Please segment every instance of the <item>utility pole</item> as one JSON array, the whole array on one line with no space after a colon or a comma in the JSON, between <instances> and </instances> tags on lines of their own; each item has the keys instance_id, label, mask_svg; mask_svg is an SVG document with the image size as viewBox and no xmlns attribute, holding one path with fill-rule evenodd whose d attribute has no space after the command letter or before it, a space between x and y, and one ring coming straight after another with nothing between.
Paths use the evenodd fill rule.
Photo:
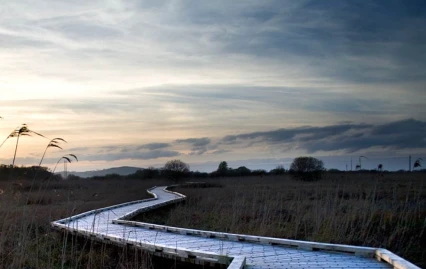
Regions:
<instances>
[{"instance_id":1,"label":"utility pole","mask_svg":"<svg viewBox=\"0 0 426 269\"><path fill-rule=\"evenodd\" d=\"M351 159L351 171L353 171L352 162L352 156Z\"/></svg>"},{"instance_id":2,"label":"utility pole","mask_svg":"<svg viewBox=\"0 0 426 269\"><path fill-rule=\"evenodd\" d=\"M410 171L412 171L411 168L412 167L411 164L411 154L409 157L409 167L408 171L412 172Z\"/></svg>"}]
</instances>

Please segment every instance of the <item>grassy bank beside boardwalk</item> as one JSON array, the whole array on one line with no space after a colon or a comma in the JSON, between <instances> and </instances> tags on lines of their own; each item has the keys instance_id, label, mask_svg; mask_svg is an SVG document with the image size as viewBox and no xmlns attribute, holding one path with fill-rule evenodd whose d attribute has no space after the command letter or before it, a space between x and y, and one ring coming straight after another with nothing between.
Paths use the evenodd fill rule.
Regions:
<instances>
[{"instance_id":1,"label":"grassy bank beside boardwalk","mask_svg":"<svg viewBox=\"0 0 426 269\"><path fill-rule=\"evenodd\" d=\"M377 173L367 174L342 174L326 174L323 180L312 182L305 182L294 179L288 175L278 176L203 179L203 181L215 183L212 188L176 188L175 190L188 196L187 202L158 211L150 212L137 216L135 220L180 227L294 239L386 248L415 263L421 267L425 267L426 249L426 173L387 173L382 176Z\"/></svg>"},{"instance_id":2,"label":"grassy bank beside boardwalk","mask_svg":"<svg viewBox=\"0 0 426 269\"><path fill-rule=\"evenodd\" d=\"M149 197L145 190L155 185L167 183L160 180L117 180L113 179L101 180L84 179L67 181L48 180L44 181L36 181L32 187L32 180L0 180L0 268L130 268L151 268L151 257L145 253L130 251L96 243L76 237L65 239L61 233L51 229L50 222L86 211L129 201L144 199Z\"/></svg>"}]
</instances>

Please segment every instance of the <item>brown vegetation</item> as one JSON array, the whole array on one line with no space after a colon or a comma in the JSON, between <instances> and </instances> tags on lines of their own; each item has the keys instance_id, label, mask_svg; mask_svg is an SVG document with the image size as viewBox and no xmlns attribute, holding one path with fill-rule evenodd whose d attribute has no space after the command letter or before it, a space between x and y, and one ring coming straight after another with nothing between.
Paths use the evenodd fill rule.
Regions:
<instances>
[{"instance_id":1,"label":"brown vegetation","mask_svg":"<svg viewBox=\"0 0 426 269\"><path fill-rule=\"evenodd\" d=\"M32 180L26 180L12 181L0 179L0 268L151 268L151 257L144 252L119 249L109 246L74 237L68 239L67 249L63 248L64 238L61 233L54 231L50 228L50 222L56 220L86 211L107 206L148 197L146 189L153 186L166 183L159 180L144 181L138 180L118 180L110 179L105 181L86 179L71 181L57 181L53 180L37 181L31 188Z\"/></svg>"},{"instance_id":2,"label":"brown vegetation","mask_svg":"<svg viewBox=\"0 0 426 269\"><path fill-rule=\"evenodd\" d=\"M288 175L202 179L211 183L207 189L203 184L197 188L179 187L175 190L188 195L188 200L167 210L150 212L138 217L142 221L199 229L336 243L351 244L386 248L424 267L426 234L426 190L423 173L350 174L326 174L322 181L308 182L293 179ZM114 179L109 177L105 180L86 179L61 181L51 179L43 181L36 180L31 188L32 180L0 180L0 268L153 268L153 257L145 252L113 247L77 237L66 237L50 228L49 222L82 212L123 202L147 198L146 189L155 185L169 185L170 181L158 180ZM66 238L67 248L62 247Z\"/></svg>"},{"instance_id":3,"label":"brown vegetation","mask_svg":"<svg viewBox=\"0 0 426 269\"><path fill-rule=\"evenodd\" d=\"M315 182L304 182L293 179L287 175L263 177L211 179L206 181L219 183L223 186L211 189L193 188L179 188L175 190L188 196L187 201L168 210L149 212L136 217L137 220L173 226L218 231L314 241L386 248L423 267L426 259L426 190L424 173L388 173L383 177L379 174L341 174L326 174L325 179Z\"/></svg>"}]
</instances>

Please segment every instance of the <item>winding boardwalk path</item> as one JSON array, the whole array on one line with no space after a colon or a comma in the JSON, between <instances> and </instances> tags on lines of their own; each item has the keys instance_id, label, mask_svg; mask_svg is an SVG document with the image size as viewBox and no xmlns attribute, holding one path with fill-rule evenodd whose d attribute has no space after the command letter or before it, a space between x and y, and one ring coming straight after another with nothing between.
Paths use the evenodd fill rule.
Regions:
<instances>
[{"instance_id":1,"label":"winding boardwalk path","mask_svg":"<svg viewBox=\"0 0 426 269\"><path fill-rule=\"evenodd\" d=\"M152 252L156 255L204 264L225 264L229 269L244 268L256 269L267 268L319 268L380 268L417 269L420 268L384 249L330 244L273 238L204 231L128 221L132 217L141 212L150 210L185 199L184 195L169 191L164 187L155 187L147 191L152 194L154 198L122 204L110 207L94 210L64 219L52 222L53 227L70 233L84 236L104 242L131 246L144 249Z\"/></svg>"}]
</instances>

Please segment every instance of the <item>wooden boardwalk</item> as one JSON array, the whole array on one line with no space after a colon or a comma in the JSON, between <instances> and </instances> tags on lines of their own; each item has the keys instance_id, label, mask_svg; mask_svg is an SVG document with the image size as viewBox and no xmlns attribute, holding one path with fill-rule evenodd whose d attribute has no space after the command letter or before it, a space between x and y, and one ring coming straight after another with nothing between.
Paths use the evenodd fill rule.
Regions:
<instances>
[{"instance_id":1,"label":"wooden boardwalk","mask_svg":"<svg viewBox=\"0 0 426 269\"><path fill-rule=\"evenodd\" d=\"M108 243L131 246L144 249L160 256L203 264L225 264L229 269L246 268L254 269L267 268L319 268L385 268L414 269L418 267L390 252L384 249L351 246L263 237L195 230L129 221L131 217L141 212L150 210L185 199L184 195L169 191L164 187L155 187L148 190L155 198L132 202L95 210L53 222L52 227L71 233L84 236Z\"/></svg>"}]
</instances>

